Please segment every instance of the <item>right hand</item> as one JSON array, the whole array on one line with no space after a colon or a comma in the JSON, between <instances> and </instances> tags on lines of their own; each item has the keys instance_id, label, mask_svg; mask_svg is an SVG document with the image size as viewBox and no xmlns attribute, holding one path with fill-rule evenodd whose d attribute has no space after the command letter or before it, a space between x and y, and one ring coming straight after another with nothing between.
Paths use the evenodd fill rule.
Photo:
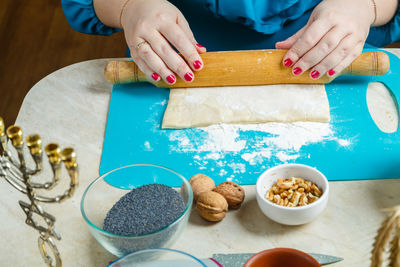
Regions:
<instances>
[{"instance_id":1,"label":"right hand","mask_svg":"<svg viewBox=\"0 0 400 267\"><path fill-rule=\"evenodd\" d=\"M121 23L124 30L126 41L131 53L132 58L138 66L151 80L156 81L160 80L160 77L169 84L174 84L176 80L175 74L179 76L185 81L190 82L194 80L194 76L193 71L200 71L204 65L199 53L207 52L205 48L197 43L189 26L187 21L179 10L166 0L131 0L122 12ZM179 51L181 55L176 52L171 45L172 45Z\"/></svg>"}]
</instances>

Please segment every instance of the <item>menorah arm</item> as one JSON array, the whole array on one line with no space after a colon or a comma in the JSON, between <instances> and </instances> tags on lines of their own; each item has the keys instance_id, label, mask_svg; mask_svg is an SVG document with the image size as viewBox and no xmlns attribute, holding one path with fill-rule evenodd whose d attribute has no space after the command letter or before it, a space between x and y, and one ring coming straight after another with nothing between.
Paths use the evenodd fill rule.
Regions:
<instances>
[{"instance_id":1,"label":"menorah arm","mask_svg":"<svg viewBox=\"0 0 400 267\"><path fill-rule=\"evenodd\" d=\"M61 173L61 164L51 164L52 169L53 173L53 177L51 181L50 182L42 183L29 182L29 183L32 188L39 189L44 189L49 190L55 187L60 179ZM33 171L32 174L30 173L29 175L33 175L37 174L41 171L41 167L40 170Z\"/></svg>"},{"instance_id":2,"label":"menorah arm","mask_svg":"<svg viewBox=\"0 0 400 267\"><path fill-rule=\"evenodd\" d=\"M35 168L33 170L27 169L27 173L30 175L38 175L42 170L42 155L31 155L35 163Z\"/></svg>"},{"instance_id":3,"label":"menorah arm","mask_svg":"<svg viewBox=\"0 0 400 267\"><path fill-rule=\"evenodd\" d=\"M71 183L69 189L66 190L63 194L53 197L47 197L39 195L36 195L34 198L35 200L46 203L60 203L69 198L74 194L77 184L75 184Z\"/></svg>"},{"instance_id":4,"label":"menorah arm","mask_svg":"<svg viewBox=\"0 0 400 267\"><path fill-rule=\"evenodd\" d=\"M13 161L11 157L6 155L6 157L4 157L4 162L2 163L2 167L7 170L10 174L14 176L14 179L18 180L24 183L27 182L24 178L24 175L19 168L19 164ZM41 157L40 155L34 155L34 160L36 161L40 160L40 162L35 164L37 165L35 170L30 170L29 168L25 168L26 174L27 176L31 176L37 174L41 171L42 168ZM40 183L29 182L29 183L33 188L42 189L49 189L54 182Z\"/></svg>"},{"instance_id":5,"label":"menorah arm","mask_svg":"<svg viewBox=\"0 0 400 267\"><path fill-rule=\"evenodd\" d=\"M4 156L9 162L9 163L17 169L20 170L19 167L20 167L20 163L12 157L12 156L9 150L5 150L3 156L4 154Z\"/></svg>"},{"instance_id":6,"label":"menorah arm","mask_svg":"<svg viewBox=\"0 0 400 267\"><path fill-rule=\"evenodd\" d=\"M0 166L7 174L7 170L13 177L13 178L23 183L25 183L22 172L18 169L18 167L11 163L7 157L0 157L0 162L1 166Z\"/></svg>"},{"instance_id":7,"label":"menorah arm","mask_svg":"<svg viewBox=\"0 0 400 267\"><path fill-rule=\"evenodd\" d=\"M19 181L24 183L27 182L23 179L23 175L22 173L18 168L18 167L13 164L9 163L11 162L7 162L3 164L3 167L8 170L11 175L13 175L13 178ZM29 178L29 184L32 188L39 189L51 189L54 184L54 181L43 183L41 183L31 182ZM41 167L40 166L40 170L30 171L32 170L27 170L27 174L31 176L37 174L41 171Z\"/></svg>"},{"instance_id":8,"label":"menorah arm","mask_svg":"<svg viewBox=\"0 0 400 267\"><path fill-rule=\"evenodd\" d=\"M69 198L73 195L78 184L78 167L75 161L75 155L73 155L73 160L69 160L68 158L64 159L63 160L70 178L70 187L62 194L55 197L45 197L40 195L36 195L34 199L40 201L40 202L51 203L60 203ZM67 150L66 148L63 152Z\"/></svg>"},{"instance_id":9,"label":"menorah arm","mask_svg":"<svg viewBox=\"0 0 400 267\"><path fill-rule=\"evenodd\" d=\"M25 185L20 183L23 183L13 178L12 177L7 175L3 170L0 170L0 177L5 178L6 181L15 188L19 191L25 194L27 194L27 190Z\"/></svg>"},{"instance_id":10,"label":"menorah arm","mask_svg":"<svg viewBox=\"0 0 400 267\"><path fill-rule=\"evenodd\" d=\"M37 134L31 134L33 135L28 135L26 138L26 143L33 160L34 160L35 164L35 169L33 170L28 171L29 175L36 175L40 173L42 169L42 146L41 148L42 142L41 137Z\"/></svg>"}]
</instances>

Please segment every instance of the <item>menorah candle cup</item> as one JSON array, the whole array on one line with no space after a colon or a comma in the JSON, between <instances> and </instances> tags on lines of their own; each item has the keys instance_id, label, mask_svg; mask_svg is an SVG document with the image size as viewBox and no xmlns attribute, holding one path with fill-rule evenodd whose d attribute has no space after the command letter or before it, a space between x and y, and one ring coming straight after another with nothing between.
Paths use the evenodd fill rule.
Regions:
<instances>
[{"instance_id":1,"label":"menorah candle cup","mask_svg":"<svg viewBox=\"0 0 400 267\"><path fill-rule=\"evenodd\" d=\"M37 134L33 134L26 137L26 144L30 151L31 155L41 155L42 153L42 141L39 135Z\"/></svg>"},{"instance_id":2,"label":"menorah candle cup","mask_svg":"<svg viewBox=\"0 0 400 267\"><path fill-rule=\"evenodd\" d=\"M65 165L67 169L75 168L77 167L76 158L76 154L74 150L75 149L70 148L66 148L62 150L61 154L61 158Z\"/></svg>"},{"instance_id":3,"label":"menorah candle cup","mask_svg":"<svg viewBox=\"0 0 400 267\"><path fill-rule=\"evenodd\" d=\"M15 147L22 146L23 144L23 134L22 129L18 126L13 125L9 127L8 127L6 132L8 137L11 141L13 146Z\"/></svg>"},{"instance_id":4,"label":"menorah candle cup","mask_svg":"<svg viewBox=\"0 0 400 267\"><path fill-rule=\"evenodd\" d=\"M50 163L55 164L59 164L61 161L61 154L60 156L61 150L58 144L54 143L48 143L50 144L46 145L45 150L46 153L48 158L49 158Z\"/></svg>"}]
</instances>

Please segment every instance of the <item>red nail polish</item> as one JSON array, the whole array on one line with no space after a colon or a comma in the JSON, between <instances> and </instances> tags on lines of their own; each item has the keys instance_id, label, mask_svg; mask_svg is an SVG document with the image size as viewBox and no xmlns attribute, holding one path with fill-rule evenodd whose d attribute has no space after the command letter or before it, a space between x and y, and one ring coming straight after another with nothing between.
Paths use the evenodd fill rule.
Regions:
<instances>
[{"instance_id":1,"label":"red nail polish","mask_svg":"<svg viewBox=\"0 0 400 267\"><path fill-rule=\"evenodd\" d=\"M298 67L297 67L293 69L293 73L296 75L300 75L302 73L302 69Z\"/></svg>"},{"instance_id":2,"label":"red nail polish","mask_svg":"<svg viewBox=\"0 0 400 267\"><path fill-rule=\"evenodd\" d=\"M193 64L194 69L200 69L202 66L202 62L200 60L196 60Z\"/></svg>"},{"instance_id":3,"label":"red nail polish","mask_svg":"<svg viewBox=\"0 0 400 267\"><path fill-rule=\"evenodd\" d=\"M191 82L193 79L193 74L191 73L186 73L184 76L185 80L189 82Z\"/></svg>"},{"instance_id":4,"label":"red nail polish","mask_svg":"<svg viewBox=\"0 0 400 267\"><path fill-rule=\"evenodd\" d=\"M202 45L197 43L196 46L200 48L204 48L204 46L202 46Z\"/></svg>"},{"instance_id":5,"label":"red nail polish","mask_svg":"<svg viewBox=\"0 0 400 267\"><path fill-rule=\"evenodd\" d=\"M175 76L171 74L171 76L170 74L167 78L166 76L166 80L169 82L167 83L173 84L176 80Z\"/></svg>"},{"instance_id":6,"label":"red nail polish","mask_svg":"<svg viewBox=\"0 0 400 267\"><path fill-rule=\"evenodd\" d=\"M159 81L157 80L161 77L156 73L153 73L151 77L152 77L154 81Z\"/></svg>"},{"instance_id":7,"label":"red nail polish","mask_svg":"<svg viewBox=\"0 0 400 267\"><path fill-rule=\"evenodd\" d=\"M320 73L318 71L314 70L310 73L312 78L314 79L318 79L320 75Z\"/></svg>"},{"instance_id":8,"label":"red nail polish","mask_svg":"<svg viewBox=\"0 0 400 267\"><path fill-rule=\"evenodd\" d=\"M288 59L284 60L284 66L289 67L293 64L292 60L290 58L286 58Z\"/></svg>"},{"instance_id":9,"label":"red nail polish","mask_svg":"<svg viewBox=\"0 0 400 267\"><path fill-rule=\"evenodd\" d=\"M332 69L328 71L328 75L331 76L335 75L335 71Z\"/></svg>"}]
</instances>

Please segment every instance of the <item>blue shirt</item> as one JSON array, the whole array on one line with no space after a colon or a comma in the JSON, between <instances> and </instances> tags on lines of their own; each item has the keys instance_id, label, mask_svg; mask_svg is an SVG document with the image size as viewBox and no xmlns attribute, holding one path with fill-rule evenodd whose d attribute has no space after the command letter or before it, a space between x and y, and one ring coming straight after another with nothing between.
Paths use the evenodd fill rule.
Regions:
<instances>
[{"instance_id":1,"label":"blue shirt","mask_svg":"<svg viewBox=\"0 0 400 267\"><path fill-rule=\"evenodd\" d=\"M170 0L180 10L188 21L198 42L205 45L209 51L216 50L262 49L274 48L275 42L283 40L292 35L305 25L314 7L319 4L322 0ZM83 33L108 35L121 30L104 25L96 16L93 5L93 0L61 0L63 11L72 28ZM366 45L381 47L400 40L400 7L391 21L385 25L371 28Z\"/></svg>"}]
</instances>

